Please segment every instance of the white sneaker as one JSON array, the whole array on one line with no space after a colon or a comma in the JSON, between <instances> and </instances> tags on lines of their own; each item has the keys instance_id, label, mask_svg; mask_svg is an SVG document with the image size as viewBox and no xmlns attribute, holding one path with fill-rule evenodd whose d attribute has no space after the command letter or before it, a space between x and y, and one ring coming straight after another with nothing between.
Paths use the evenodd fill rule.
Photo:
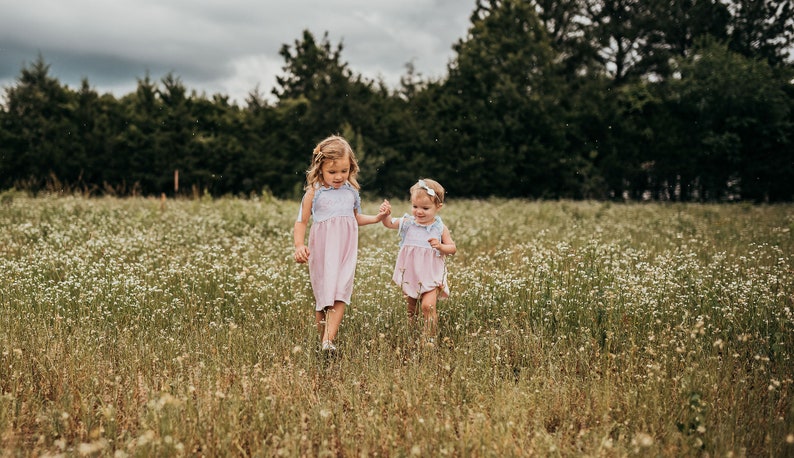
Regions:
<instances>
[{"instance_id":1,"label":"white sneaker","mask_svg":"<svg viewBox=\"0 0 794 458\"><path fill-rule=\"evenodd\" d=\"M336 352L337 348L336 347L330 340L327 340L322 342L322 350L325 352L331 353Z\"/></svg>"}]
</instances>

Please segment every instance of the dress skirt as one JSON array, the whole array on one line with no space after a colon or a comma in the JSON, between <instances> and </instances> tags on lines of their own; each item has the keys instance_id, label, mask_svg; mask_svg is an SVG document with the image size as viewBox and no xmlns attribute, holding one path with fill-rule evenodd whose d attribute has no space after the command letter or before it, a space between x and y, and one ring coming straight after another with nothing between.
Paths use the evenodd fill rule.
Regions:
<instances>
[{"instance_id":1,"label":"dress skirt","mask_svg":"<svg viewBox=\"0 0 794 458\"><path fill-rule=\"evenodd\" d=\"M405 296L417 299L423 294L434 289L439 289L439 298L445 298L449 296L449 289L447 283L445 261L435 249L409 245L404 245L399 251L392 280L400 286Z\"/></svg>"},{"instance_id":2,"label":"dress skirt","mask_svg":"<svg viewBox=\"0 0 794 458\"><path fill-rule=\"evenodd\" d=\"M339 301L349 304L351 299L357 258L358 230L358 225L354 217L348 216L337 216L311 225L309 236L309 248L310 254L308 263L311 284L315 297L315 310L321 311Z\"/></svg>"}]
</instances>

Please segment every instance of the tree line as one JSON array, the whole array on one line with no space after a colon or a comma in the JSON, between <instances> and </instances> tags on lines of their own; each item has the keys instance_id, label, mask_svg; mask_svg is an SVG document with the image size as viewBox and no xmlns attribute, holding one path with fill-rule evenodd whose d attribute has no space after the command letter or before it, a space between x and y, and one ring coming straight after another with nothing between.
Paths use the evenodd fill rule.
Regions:
<instances>
[{"instance_id":1,"label":"tree line","mask_svg":"<svg viewBox=\"0 0 794 458\"><path fill-rule=\"evenodd\" d=\"M314 144L333 132L346 136L359 157L363 190L381 196L404 197L410 184L425 176L440 180L454 197L525 197L530 198L794 201L794 69L790 53L794 40L794 1L790 0L476 0L467 35L453 45L455 55L442 78L425 78L409 63L397 89L355 73L342 58L343 46L308 31L279 50L285 64L270 99L254 88L241 106L222 94L196 94L171 73L156 81L147 76L138 79L136 91L120 97L97 93L86 78L75 90L53 78L43 57L22 68L15 84L6 88L0 116L0 189L19 188L34 192L51 187L66 187L94 194L135 195L183 194L242 195L266 192L281 197L298 196Z\"/></svg>"}]
</instances>

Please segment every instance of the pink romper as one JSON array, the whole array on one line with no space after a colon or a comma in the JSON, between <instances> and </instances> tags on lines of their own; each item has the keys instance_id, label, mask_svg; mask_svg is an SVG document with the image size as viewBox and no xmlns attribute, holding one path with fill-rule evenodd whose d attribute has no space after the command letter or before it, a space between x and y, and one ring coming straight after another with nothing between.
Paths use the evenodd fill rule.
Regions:
<instances>
[{"instance_id":1,"label":"pink romper","mask_svg":"<svg viewBox=\"0 0 794 458\"><path fill-rule=\"evenodd\" d=\"M445 298L449 296L445 258L439 251L430 246L428 239L432 238L441 239L444 226L440 217L436 216L434 222L428 226L419 225L413 216L407 214L400 218L399 231L401 239L399 252L392 280L402 288L403 293L409 297L417 299L423 294L434 289L439 288L439 298Z\"/></svg>"},{"instance_id":2,"label":"pink romper","mask_svg":"<svg viewBox=\"0 0 794 458\"><path fill-rule=\"evenodd\" d=\"M311 210L313 222L310 229L308 246L310 253L308 264L311 283L315 298L315 310L321 311L339 301L349 304L352 296L353 282L357 259L358 227L354 210L361 211L359 193L352 185L346 183L339 189L317 186L315 191Z\"/></svg>"}]
</instances>

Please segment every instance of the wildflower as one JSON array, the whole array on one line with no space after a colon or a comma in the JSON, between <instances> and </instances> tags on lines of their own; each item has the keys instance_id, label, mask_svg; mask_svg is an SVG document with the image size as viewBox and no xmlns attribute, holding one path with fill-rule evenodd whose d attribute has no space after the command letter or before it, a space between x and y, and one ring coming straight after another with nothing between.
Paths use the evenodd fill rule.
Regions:
<instances>
[{"instance_id":1,"label":"wildflower","mask_svg":"<svg viewBox=\"0 0 794 458\"><path fill-rule=\"evenodd\" d=\"M79 444L77 451L82 456L91 455L101 451L106 448L107 448L108 444L107 440L103 439L90 443L83 443Z\"/></svg>"},{"instance_id":2,"label":"wildflower","mask_svg":"<svg viewBox=\"0 0 794 458\"><path fill-rule=\"evenodd\" d=\"M150 430L147 430L141 434L137 439L137 445L139 446L143 446L151 442L155 439L155 435L154 431Z\"/></svg>"},{"instance_id":3,"label":"wildflower","mask_svg":"<svg viewBox=\"0 0 794 458\"><path fill-rule=\"evenodd\" d=\"M645 448L649 447L653 444L654 440L649 434L645 433L638 433L635 438L633 442L641 447Z\"/></svg>"}]
</instances>

